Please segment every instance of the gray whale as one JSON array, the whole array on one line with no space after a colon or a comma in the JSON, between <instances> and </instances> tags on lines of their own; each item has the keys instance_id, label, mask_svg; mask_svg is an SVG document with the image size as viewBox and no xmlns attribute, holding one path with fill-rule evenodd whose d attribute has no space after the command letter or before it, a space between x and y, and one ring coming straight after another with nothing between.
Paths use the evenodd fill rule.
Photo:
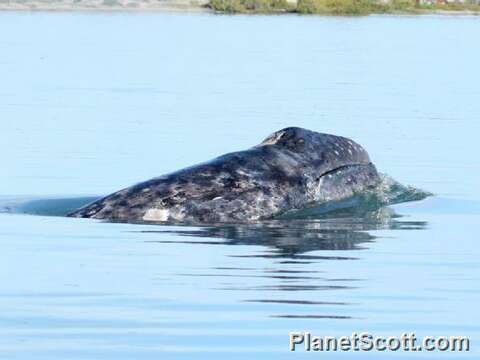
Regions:
<instances>
[{"instance_id":1,"label":"gray whale","mask_svg":"<svg viewBox=\"0 0 480 360\"><path fill-rule=\"evenodd\" d=\"M246 150L227 154L204 163L146 181L116 192L73 212L68 216L123 221L186 222L197 223L248 222L271 218L296 209L300 209L323 202L342 200L379 185L380 178L366 151L358 144L351 140L343 137L320 133L296 127L290 127L275 132L258 145Z\"/></svg>"}]
</instances>

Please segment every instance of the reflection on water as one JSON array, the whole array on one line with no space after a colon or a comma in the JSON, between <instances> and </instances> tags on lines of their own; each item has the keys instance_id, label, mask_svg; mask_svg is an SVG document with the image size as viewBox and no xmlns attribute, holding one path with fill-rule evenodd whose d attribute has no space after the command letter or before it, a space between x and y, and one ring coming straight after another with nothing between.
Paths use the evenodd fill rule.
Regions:
<instances>
[{"instance_id":1,"label":"reflection on water","mask_svg":"<svg viewBox=\"0 0 480 360\"><path fill-rule=\"evenodd\" d=\"M153 238L157 233L159 238L148 240L149 242L194 244L201 245L260 245L269 248L263 255L235 255L239 257L258 257L293 260L308 260L321 259L348 260L356 258L337 256L327 256L307 255L308 252L324 250L352 250L361 249L363 244L373 241L375 237L367 231L374 230L414 230L423 229L427 226L426 222L404 220L390 208L368 199L368 203L348 200L347 205L338 206L332 204L297 212L289 218L242 224L221 224L193 227L189 226L161 227L157 230L140 230L141 233L150 234ZM0 202L0 212L21 213L33 215L62 216L99 198L100 197L80 197L45 199L5 199ZM190 240L164 240L164 234L170 234L188 238Z\"/></svg>"},{"instance_id":2,"label":"reflection on water","mask_svg":"<svg viewBox=\"0 0 480 360\"><path fill-rule=\"evenodd\" d=\"M341 301L323 301L311 299L312 292L325 291L338 292L338 298L341 299L341 291L361 288L364 279L353 276L339 278L330 276L326 270L308 270L307 265L322 264L326 261L345 261L360 260L359 256L343 255L347 251L368 249L368 245L377 238L368 231L375 230L421 230L427 228L427 221L407 221L387 207L372 211L364 211L362 217L352 217L352 211L347 209L322 215L317 219L300 220L296 219L271 221L252 224L223 224L193 228L185 227L138 230L131 230L148 236L147 243L195 246L190 250L194 252L196 246L240 246L244 252L226 256L237 258L260 258L268 261L276 267L210 267L207 272L178 273L174 276L196 278L200 281L204 278L216 278L210 290L238 292L239 301L251 303L292 306L294 313L285 313L277 314L273 306L270 316L274 318L295 319L352 319L352 316L335 314L298 314L299 307L328 306L333 309L337 306L347 306L352 303ZM282 299L277 293L292 293L294 297ZM271 297L251 298L252 293L258 295L269 293ZM251 251L250 246L261 247L260 251ZM297 265L300 269L292 269L291 265ZM170 234L180 238L175 239Z\"/></svg>"},{"instance_id":3,"label":"reflection on water","mask_svg":"<svg viewBox=\"0 0 480 360\"><path fill-rule=\"evenodd\" d=\"M347 313L348 309L359 304L342 298L346 292L361 289L369 285L361 274L345 272L340 277L331 271L328 264L343 264L336 266L347 267L349 262L362 260L361 251L369 248L378 238L372 231L405 230L422 230L428 227L426 221L407 220L390 208L375 204L369 198L369 202L353 202L355 206L329 206L330 211L311 209L303 212L305 218L301 218L299 212L289 218L246 224L218 224L194 227L183 225L172 226L137 224L128 225L126 232L149 246L150 251L155 251L155 245L160 252L167 247L179 254L183 251L194 254L220 247L228 267L211 261L208 266L187 270L182 266L173 267L171 273L163 273L155 279L163 288L167 284L188 287L191 281L204 287L208 291L233 294L237 302L247 304L256 304L267 308L267 317L276 319L344 320L357 318ZM64 215L73 209L94 200L98 197L51 199L4 199L0 204L4 211L40 215ZM87 223L105 223L94 220L83 219ZM231 253L230 248L239 249ZM232 266L238 263L242 266Z\"/></svg>"},{"instance_id":4,"label":"reflection on water","mask_svg":"<svg viewBox=\"0 0 480 360\"><path fill-rule=\"evenodd\" d=\"M265 354L264 358L277 359L287 346L289 332L307 330L326 336L341 336L366 330L376 335L388 336L414 330L420 334L459 332L474 336L480 332L477 325L468 325L470 311L455 310L463 319L461 325L444 309L466 297L473 303L478 296L474 289L477 280L476 261L473 238L462 245L449 238L446 229L451 226L472 227L471 212L478 208L478 203L460 214L445 214L457 220L446 224L436 233L428 215L412 216L415 210L430 213L432 209L446 208L441 199L434 198L404 207L383 207L376 209L342 208L326 213L309 214L307 219L294 218L247 224L218 224L202 226L109 223L88 219L25 215L25 209L34 214L52 214L51 207L66 208L83 201L70 199L66 201L2 199L0 206L10 211L0 215L2 252L0 258L7 267L0 291L0 304L6 311L0 318L7 341L18 344L11 347L13 353L27 347L45 355L49 359L69 359L72 343L80 344L78 351L88 360L90 354L106 353L108 359L147 358L191 358L207 352L214 358L222 359L244 349ZM51 348L43 347L46 340Z\"/></svg>"},{"instance_id":5,"label":"reflection on water","mask_svg":"<svg viewBox=\"0 0 480 360\"><path fill-rule=\"evenodd\" d=\"M384 208L365 214L364 218L338 217L334 213L316 220L280 220L251 224L233 224L181 229L142 230L143 233L158 234L160 239L149 240L150 242L167 243L205 244L212 245L259 245L269 248L262 257L286 259L352 259L340 256L328 257L304 255L308 252L323 250L347 250L362 249L361 245L372 241L376 238L367 232L371 230L397 230L424 229L428 224L423 221L410 221L404 220L392 210L388 208ZM189 240L162 240L162 234L172 234L189 238ZM191 240L192 236L201 240ZM218 239L216 242L211 239Z\"/></svg>"}]
</instances>

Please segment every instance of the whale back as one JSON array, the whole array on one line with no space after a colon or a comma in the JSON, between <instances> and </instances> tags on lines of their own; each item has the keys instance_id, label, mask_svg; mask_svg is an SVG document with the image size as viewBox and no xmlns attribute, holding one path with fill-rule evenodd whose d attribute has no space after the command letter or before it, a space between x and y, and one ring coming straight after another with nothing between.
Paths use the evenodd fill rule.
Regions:
<instances>
[{"instance_id":1,"label":"whale back","mask_svg":"<svg viewBox=\"0 0 480 360\"><path fill-rule=\"evenodd\" d=\"M321 200L325 193L320 187L332 189L329 193L339 197L349 194L374 182L376 178L376 171L367 153L361 146L349 139L343 137L320 133L296 127L289 127L273 133L258 145L246 150L226 154L207 162L137 184L110 195L73 213L72 216L122 220L215 222L236 221L247 221L268 218L280 212L293 208L299 208L308 203ZM358 178L362 181L352 185L343 181L347 176L341 175L333 184L329 174L343 170L339 173Z\"/></svg>"}]
</instances>

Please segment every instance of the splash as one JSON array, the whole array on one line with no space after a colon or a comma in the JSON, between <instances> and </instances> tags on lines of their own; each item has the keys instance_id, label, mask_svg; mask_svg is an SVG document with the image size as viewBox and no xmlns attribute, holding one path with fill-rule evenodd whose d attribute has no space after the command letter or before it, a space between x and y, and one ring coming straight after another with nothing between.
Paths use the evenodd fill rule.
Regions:
<instances>
[{"instance_id":1,"label":"splash","mask_svg":"<svg viewBox=\"0 0 480 360\"><path fill-rule=\"evenodd\" d=\"M381 174L381 180L377 186L364 192L357 194L350 198L340 201L334 201L317 204L311 206L300 210L295 210L289 211L277 217L277 219L315 219L343 217L368 218L372 220L378 220L391 218L397 215L387 206L406 202L419 201L433 195L432 193L408 185L404 185L398 182L391 177L385 174Z\"/></svg>"}]
</instances>

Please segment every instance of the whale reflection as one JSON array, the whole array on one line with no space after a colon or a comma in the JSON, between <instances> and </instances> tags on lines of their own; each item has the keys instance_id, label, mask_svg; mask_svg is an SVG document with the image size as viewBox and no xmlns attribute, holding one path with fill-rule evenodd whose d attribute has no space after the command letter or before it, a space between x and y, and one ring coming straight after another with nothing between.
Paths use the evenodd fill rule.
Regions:
<instances>
[{"instance_id":1,"label":"whale reflection","mask_svg":"<svg viewBox=\"0 0 480 360\"><path fill-rule=\"evenodd\" d=\"M404 220L390 208L382 208L377 210L359 214L346 210L339 211L328 215L323 214L317 218L282 220L278 220L249 224L221 224L197 227L162 227L157 230L140 230L140 232L152 234L152 238L147 242L166 243L178 243L204 245L251 245L262 246L270 250L262 254L235 255L235 256L252 257L280 258L300 260L317 260L321 259L342 260L356 259L355 257L338 255L333 256L313 255L305 253L317 251L356 250L363 249L377 237L368 231L377 230L417 230L426 228L427 223L423 221L412 221ZM161 236L156 240L155 234L172 234L188 239L170 240L164 240Z\"/></svg>"},{"instance_id":2,"label":"whale reflection","mask_svg":"<svg viewBox=\"0 0 480 360\"><path fill-rule=\"evenodd\" d=\"M299 219L297 215L291 218L252 224L220 224L197 227L180 226L176 227L162 226L137 231L147 236L146 242L161 244L185 244L189 246L239 246L243 253L226 255L234 265L238 262L242 266L212 266L206 269L174 274L175 276L191 278L196 284L204 284L214 291L225 291L234 294L240 302L254 304L267 313L269 317L284 321L295 320L323 321L328 320L344 321L357 318L354 311L360 305L350 301L349 292L369 286L370 280L358 278L354 274L339 276L328 266L333 262L341 262L340 268L349 267L349 261L361 261L361 253L366 250L376 241L381 240L371 232L377 230L421 230L427 227L427 222L407 220L386 206L377 210L353 208L349 209L337 209L327 214L309 211L307 219ZM245 266L249 258L256 265L258 260L263 260L260 266ZM248 246L261 248L250 251Z\"/></svg>"},{"instance_id":3,"label":"whale reflection","mask_svg":"<svg viewBox=\"0 0 480 360\"><path fill-rule=\"evenodd\" d=\"M362 255L379 239L374 230L395 230L408 231L425 229L428 224L423 221L411 221L387 207L378 207L376 202L357 203L353 206L334 206L330 208L313 208L285 215L281 219L247 224L217 224L197 226L188 225L174 226L162 224L157 226L150 224L146 227L132 225L127 231L144 244L160 245L167 244L185 244L185 251L195 252L197 246L208 248L214 246L237 246L234 251L225 253L224 264L211 263L201 268L190 268L186 263L182 271L168 275L166 279L192 281L196 286L205 287L210 291L227 292L237 301L260 309L269 317L284 321L295 320L321 321L326 319L343 321L356 318L356 308L361 305L352 300L351 291L369 287L371 279L360 278L349 270L353 261L362 261ZM38 199L9 199L0 201L0 211L40 215L63 216L74 208L90 202L97 197ZM165 275L156 281L165 281Z\"/></svg>"},{"instance_id":4,"label":"whale reflection","mask_svg":"<svg viewBox=\"0 0 480 360\"><path fill-rule=\"evenodd\" d=\"M311 208L284 215L281 219L249 223L204 225L198 226L186 225L150 227L146 230L131 230L145 234L151 234L152 238L145 241L159 243L180 243L196 245L255 245L264 247L269 250L260 255L256 254L234 255L240 257L259 257L298 260L317 260L321 259L350 260L356 258L351 256L310 254L306 253L317 251L356 250L363 249L376 238L370 231L377 230L418 230L426 228L427 222L406 220L389 207L379 206L374 202L353 202L353 206L348 206L349 202ZM64 216L73 209L92 202L99 196L85 197L57 198L49 199L1 199L0 204L0 211L7 212L49 216ZM178 240L165 239L164 234L176 235L182 238Z\"/></svg>"}]
</instances>

